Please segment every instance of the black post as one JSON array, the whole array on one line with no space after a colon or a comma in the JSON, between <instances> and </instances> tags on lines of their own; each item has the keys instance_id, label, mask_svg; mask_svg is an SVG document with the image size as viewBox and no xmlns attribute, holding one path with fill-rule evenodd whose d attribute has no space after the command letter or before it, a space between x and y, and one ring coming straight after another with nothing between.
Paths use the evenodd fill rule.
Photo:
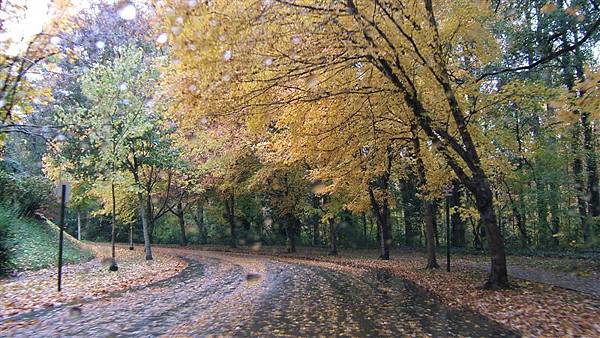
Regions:
<instances>
[{"instance_id":1,"label":"black post","mask_svg":"<svg viewBox=\"0 0 600 338\"><path fill-rule=\"evenodd\" d=\"M447 249L446 247L447 268L447 272L450 272L450 218L449 205L449 201L450 197L446 195L446 243Z\"/></svg>"},{"instance_id":2,"label":"black post","mask_svg":"<svg viewBox=\"0 0 600 338\"><path fill-rule=\"evenodd\" d=\"M59 238L58 264L58 275L57 288L60 293L61 290L62 271L63 257L63 252L64 230L65 211L66 197L66 185L62 183L61 199L60 220L59 227L60 225Z\"/></svg>"}]
</instances>

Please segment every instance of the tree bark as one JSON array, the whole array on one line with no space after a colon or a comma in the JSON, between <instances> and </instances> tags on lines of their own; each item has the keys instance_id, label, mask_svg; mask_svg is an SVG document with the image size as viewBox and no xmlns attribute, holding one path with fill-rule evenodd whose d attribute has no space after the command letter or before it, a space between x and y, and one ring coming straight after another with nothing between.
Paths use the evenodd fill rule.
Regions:
<instances>
[{"instance_id":1,"label":"tree bark","mask_svg":"<svg viewBox=\"0 0 600 338\"><path fill-rule=\"evenodd\" d=\"M426 200L422 203L425 223L425 231L427 254L427 262L426 269L434 269L439 268L436 257L435 238L434 209L433 204L430 200ZM420 141L417 130L417 126L413 124L411 127L413 135L412 143L413 147L413 154L415 159L418 184L420 188L426 186L426 180L425 167L421 156Z\"/></svg>"},{"instance_id":2,"label":"tree bark","mask_svg":"<svg viewBox=\"0 0 600 338\"><path fill-rule=\"evenodd\" d=\"M453 247L466 247L465 228L464 223L459 213L455 213L451 218L452 236L451 243ZM457 209L461 207L461 195L459 183L454 181L452 194L450 203L452 207Z\"/></svg>"},{"instance_id":3,"label":"tree bark","mask_svg":"<svg viewBox=\"0 0 600 338\"><path fill-rule=\"evenodd\" d=\"M337 223L336 223L334 218L330 218L328 222L329 222L330 242L330 250L329 255L337 255L338 253L337 245L338 229Z\"/></svg>"},{"instance_id":4,"label":"tree bark","mask_svg":"<svg viewBox=\"0 0 600 338\"><path fill-rule=\"evenodd\" d=\"M230 248L237 248L236 226L235 221L235 205L234 196L231 192L225 200L226 217L227 217L230 227Z\"/></svg>"},{"instance_id":5,"label":"tree bark","mask_svg":"<svg viewBox=\"0 0 600 338\"><path fill-rule=\"evenodd\" d=\"M112 209L112 218L111 241L111 264L109 268L110 271L118 271L118 266L116 262L115 236L116 228L116 202L114 182L111 182L111 187Z\"/></svg>"},{"instance_id":6,"label":"tree bark","mask_svg":"<svg viewBox=\"0 0 600 338\"><path fill-rule=\"evenodd\" d=\"M363 212L361 214L363 229L363 247L366 248L367 248L368 244L367 229L367 223L366 214L367 213Z\"/></svg>"},{"instance_id":7,"label":"tree bark","mask_svg":"<svg viewBox=\"0 0 600 338\"><path fill-rule=\"evenodd\" d=\"M177 214L178 220L180 227L180 236L181 234L180 242L181 246L187 246L187 240L185 226L184 210L181 201L179 201L176 206L177 210Z\"/></svg>"},{"instance_id":8,"label":"tree bark","mask_svg":"<svg viewBox=\"0 0 600 338\"><path fill-rule=\"evenodd\" d=\"M81 240L81 217L80 212L77 212L77 238L80 242Z\"/></svg>"},{"instance_id":9,"label":"tree bark","mask_svg":"<svg viewBox=\"0 0 600 338\"><path fill-rule=\"evenodd\" d=\"M133 250L134 249L133 242L133 225L131 222L129 225L129 250Z\"/></svg>"},{"instance_id":10,"label":"tree bark","mask_svg":"<svg viewBox=\"0 0 600 338\"><path fill-rule=\"evenodd\" d=\"M593 218L600 216L600 199L599 178L598 173L597 158L593 143L593 133L592 126L589 120L589 113L585 112L581 114L581 122L583 129L584 142L583 143L585 154L588 177L587 185L588 184L587 190L589 194L588 211L589 215ZM590 220L588 220L584 233L584 242L589 242L591 237L590 224Z\"/></svg>"},{"instance_id":11,"label":"tree bark","mask_svg":"<svg viewBox=\"0 0 600 338\"><path fill-rule=\"evenodd\" d=\"M288 223L286 227L286 235L287 239L286 244L286 248L288 253L295 253L296 251L296 233L299 227L299 222L297 218L293 215L289 215L288 218Z\"/></svg>"},{"instance_id":12,"label":"tree bark","mask_svg":"<svg viewBox=\"0 0 600 338\"><path fill-rule=\"evenodd\" d=\"M152 254L151 247L149 232L146 213L145 201L142 192L137 192L138 199L140 216L142 223L142 228L144 241L145 257L146 260L152 260L153 258Z\"/></svg>"},{"instance_id":13,"label":"tree bark","mask_svg":"<svg viewBox=\"0 0 600 338\"><path fill-rule=\"evenodd\" d=\"M198 236L200 244L205 244L206 240L206 230L204 222L204 210L202 202L198 202L197 207L195 219L198 230Z\"/></svg>"},{"instance_id":14,"label":"tree bark","mask_svg":"<svg viewBox=\"0 0 600 338\"><path fill-rule=\"evenodd\" d=\"M379 230L380 243L380 258L385 260L389 260L390 256L390 249L391 239L390 234L389 223L390 215L387 196L384 197L380 205L376 198L372 187L369 187L369 191L368 189L372 210L377 222Z\"/></svg>"},{"instance_id":15,"label":"tree bark","mask_svg":"<svg viewBox=\"0 0 600 338\"><path fill-rule=\"evenodd\" d=\"M402 200L402 206L405 229L405 244L408 246L413 246L417 245L417 238L419 233L417 224L421 224L421 216L422 204L420 200L417 196L417 186L416 188L414 173L411 172L406 180L400 181Z\"/></svg>"}]
</instances>

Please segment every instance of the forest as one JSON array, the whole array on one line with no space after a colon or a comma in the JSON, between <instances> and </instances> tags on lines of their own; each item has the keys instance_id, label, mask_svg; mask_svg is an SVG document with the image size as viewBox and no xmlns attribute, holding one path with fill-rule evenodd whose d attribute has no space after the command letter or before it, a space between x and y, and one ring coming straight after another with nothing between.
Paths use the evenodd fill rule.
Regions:
<instances>
[{"instance_id":1,"label":"forest","mask_svg":"<svg viewBox=\"0 0 600 338\"><path fill-rule=\"evenodd\" d=\"M132 336L180 333L187 335L343 335L592 336L600 334L600 249L600 139L600 2L591 0L135 0L0 0L0 260L1 284L40 268L54 281L56 239L46 241L39 224L54 228L60 218L60 188L66 186L66 261L75 266L103 260L102 276L113 281L110 288L139 272L154 282L187 278L184 271L211 270L215 260L243 269L245 288L266 288L264 304L254 312L270 319L269 304L293 302L292 295L278 297L268 264L288 264L272 277L301 294L304 274L339 278L336 287L342 288L351 269L362 269L413 282L446 307L454 292L478 292L466 307L494 319L469 329L446 319L444 328L411 329L373 324L374 329L335 331L314 326L278 331L280 317L235 327L204 320L214 326L197 331L143 331L131 331ZM551 328L541 327L548 313L526 319L511 319L531 304L514 294L544 282L531 269L559 270L593 291L551 283L536 300L539 309L548 308L553 296L582 311L576 325L554 313ZM27 331L8 331L28 305L11 313L18 301L1 296L0 335L27 335ZM494 308L494 291L511 302L511 310ZM79 335L93 331L63 331L47 326L48 334ZM54 293L61 305L79 300ZM250 291L240 307L257 303Z\"/></svg>"}]
</instances>

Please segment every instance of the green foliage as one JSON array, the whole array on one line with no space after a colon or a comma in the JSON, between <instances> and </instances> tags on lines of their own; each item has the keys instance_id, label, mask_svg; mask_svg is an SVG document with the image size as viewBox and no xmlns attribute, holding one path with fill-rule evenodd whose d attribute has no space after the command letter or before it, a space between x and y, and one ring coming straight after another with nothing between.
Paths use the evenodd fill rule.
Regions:
<instances>
[{"instance_id":1,"label":"green foliage","mask_svg":"<svg viewBox=\"0 0 600 338\"><path fill-rule=\"evenodd\" d=\"M46 177L34 176L23 173L13 173L0 169L0 186L3 188L0 191L0 204L17 211L19 215L30 215L34 212L50 203L52 198L52 183Z\"/></svg>"}]
</instances>

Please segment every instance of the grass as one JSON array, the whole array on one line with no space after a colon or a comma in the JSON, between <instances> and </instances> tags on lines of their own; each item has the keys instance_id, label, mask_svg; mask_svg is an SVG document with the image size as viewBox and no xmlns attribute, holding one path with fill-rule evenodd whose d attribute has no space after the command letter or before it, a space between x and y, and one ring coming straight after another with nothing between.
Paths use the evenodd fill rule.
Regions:
<instances>
[{"instance_id":1,"label":"grass","mask_svg":"<svg viewBox=\"0 0 600 338\"><path fill-rule=\"evenodd\" d=\"M0 209L0 223L8 226L8 236L7 240L9 249L9 265L12 271L36 270L57 265L58 255L58 248L59 230L58 226L49 221L38 221L27 218L17 218L11 210ZM65 233L63 257L65 263L72 263L90 260L93 256L91 251L82 247L78 241L69 235Z\"/></svg>"}]
</instances>

